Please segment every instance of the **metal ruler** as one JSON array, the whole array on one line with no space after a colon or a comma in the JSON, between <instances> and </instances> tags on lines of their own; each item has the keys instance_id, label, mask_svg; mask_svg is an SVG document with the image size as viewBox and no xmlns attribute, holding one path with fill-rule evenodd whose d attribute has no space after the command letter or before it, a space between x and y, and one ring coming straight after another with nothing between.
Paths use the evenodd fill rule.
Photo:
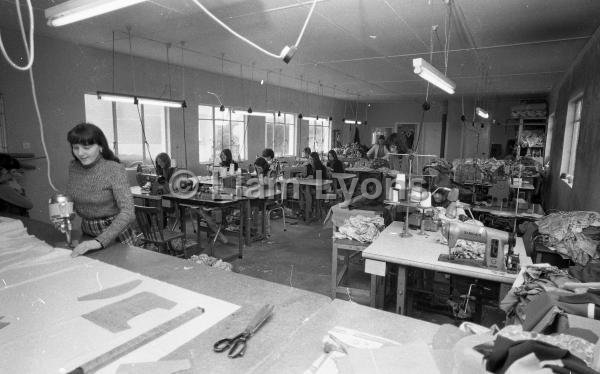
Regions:
<instances>
[{"instance_id":1,"label":"metal ruler","mask_svg":"<svg viewBox=\"0 0 600 374\"><path fill-rule=\"evenodd\" d=\"M69 372L69 374L77 374L92 373L96 371L142 346L203 314L205 309L199 307L195 307L180 315L159 325L144 333L120 345L97 357L81 365L77 368Z\"/></svg>"}]
</instances>

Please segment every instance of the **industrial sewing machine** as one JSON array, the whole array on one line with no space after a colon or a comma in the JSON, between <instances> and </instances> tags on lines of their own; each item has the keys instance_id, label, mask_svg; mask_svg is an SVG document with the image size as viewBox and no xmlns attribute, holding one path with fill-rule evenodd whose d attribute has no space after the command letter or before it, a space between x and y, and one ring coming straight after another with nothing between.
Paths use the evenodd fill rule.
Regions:
<instances>
[{"instance_id":1,"label":"industrial sewing machine","mask_svg":"<svg viewBox=\"0 0 600 374\"><path fill-rule=\"evenodd\" d=\"M71 237L72 227L71 221L75 215L73 211L73 201L68 196L61 194L56 194L49 199L49 212L50 218L55 227L62 233L66 235L66 247L73 248L77 245L76 241L74 242ZM62 243L57 245L61 246Z\"/></svg>"},{"instance_id":2,"label":"industrial sewing machine","mask_svg":"<svg viewBox=\"0 0 600 374\"><path fill-rule=\"evenodd\" d=\"M517 272L518 268L518 255L514 254L513 249L516 242L514 234L492 228L460 222L450 222L444 233L448 241L449 251L448 261L469 264L451 252L456 245L457 241L461 239L485 244L485 251L482 265L485 267L505 271ZM504 248L508 244L508 251L505 255Z\"/></svg>"}]
</instances>

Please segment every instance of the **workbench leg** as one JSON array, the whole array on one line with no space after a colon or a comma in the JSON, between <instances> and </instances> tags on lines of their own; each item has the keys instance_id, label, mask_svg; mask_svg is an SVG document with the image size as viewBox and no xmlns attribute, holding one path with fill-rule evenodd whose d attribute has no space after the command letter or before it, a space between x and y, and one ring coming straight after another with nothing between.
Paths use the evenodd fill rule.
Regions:
<instances>
[{"instance_id":1,"label":"workbench leg","mask_svg":"<svg viewBox=\"0 0 600 374\"><path fill-rule=\"evenodd\" d=\"M398 269L397 281L396 304L396 313L400 313L406 316L406 295L407 273L407 268L399 264Z\"/></svg>"},{"instance_id":2,"label":"workbench leg","mask_svg":"<svg viewBox=\"0 0 600 374\"><path fill-rule=\"evenodd\" d=\"M512 286L511 284L500 283L499 296L499 306L506 295L507 295L510 290Z\"/></svg>"},{"instance_id":3,"label":"workbench leg","mask_svg":"<svg viewBox=\"0 0 600 374\"><path fill-rule=\"evenodd\" d=\"M336 299L337 293L337 260L338 252L337 248L334 244L332 247L332 262L331 283L331 295L332 299Z\"/></svg>"},{"instance_id":4,"label":"workbench leg","mask_svg":"<svg viewBox=\"0 0 600 374\"><path fill-rule=\"evenodd\" d=\"M267 200L266 198L261 200L262 208L262 225L261 229L262 235L262 239L265 240L267 236L266 237L267 217L267 210L266 208L267 204Z\"/></svg>"},{"instance_id":5,"label":"workbench leg","mask_svg":"<svg viewBox=\"0 0 600 374\"><path fill-rule=\"evenodd\" d=\"M370 296L370 305L373 309L377 307L377 293L376 295L377 287L377 275L371 274Z\"/></svg>"},{"instance_id":6,"label":"workbench leg","mask_svg":"<svg viewBox=\"0 0 600 374\"><path fill-rule=\"evenodd\" d=\"M244 216L240 218L240 221L244 221L243 226L244 224L245 238L246 245L250 245L251 241L251 218L252 220L251 213L251 208L250 201L251 200L247 199L243 202L243 211Z\"/></svg>"},{"instance_id":7,"label":"workbench leg","mask_svg":"<svg viewBox=\"0 0 600 374\"><path fill-rule=\"evenodd\" d=\"M243 202L239 202L240 216L240 226L238 230L238 258L242 258L243 254L244 238L244 233L245 225L244 223L245 219Z\"/></svg>"}]
</instances>

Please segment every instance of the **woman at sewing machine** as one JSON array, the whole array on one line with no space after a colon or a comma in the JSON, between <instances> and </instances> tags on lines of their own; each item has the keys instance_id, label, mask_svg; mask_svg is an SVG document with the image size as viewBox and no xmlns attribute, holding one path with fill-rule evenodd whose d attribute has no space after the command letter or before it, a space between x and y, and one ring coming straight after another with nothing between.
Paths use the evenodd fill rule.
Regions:
<instances>
[{"instance_id":1,"label":"woman at sewing machine","mask_svg":"<svg viewBox=\"0 0 600 374\"><path fill-rule=\"evenodd\" d=\"M378 159L388 159L390 151L385 143L385 137L384 135L380 135L377 139L377 143L372 146L367 153L367 157L371 159L375 158Z\"/></svg>"},{"instance_id":2,"label":"woman at sewing machine","mask_svg":"<svg viewBox=\"0 0 600 374\"><path fill-rule=\"evenodd\" d=\"M176 167L171 166L171 159L168 154L163 152L158 154L155 159L155 165L156 173L158 177L157 182L161 187L164 193L168 193L170 191L169 184L171 177L176 170Z\"/></svg>"},{"instance_id":3,"label":"woman at sewing machine","mask_svg":"<svg viewBox=\"0 0 600 374\"><path fill-rule=\"evenodd\" d=\"M343 163L339 160L337 154L334 150L330 150L328 153L328 159L327 166L330 171L334 173L344 173L344 167Z\"/></svg>"},{"instance_id":4,"label":"woman at sewing machine","mask_svg":"<svg viewBox=\"0 0 600 374\"><path fill-rule=\"evenodd\" d=\"M228 172L231 173L237 171L238 167L238 163L233 160L233 158L232 153L230 149L223 149L220 154L220 157L221 161L220 166L223 167L229 168ZM233 165L234 170L230 170L231 169L231 165Z\"/></svg>"},{"instance_id":5,"label":"woman at sewing machine","mask_svg":"<svg viewBox=\"0 0 600 374\"><path fill-rule=\"evenodd\" d=\"M70 144L73 158L69 166L67 189L67 194L73 201L73 207L75 211L82 219L81 227L83 234L93 239L83 241L74 248L72 255L74 257L90 251L106 247L114 240L129 244L135 244L135 235L130 225L135 218L134 211L133 197L130 191L125 169L108 145L107 139L101 129L90 123L80 123L68 132L67 139Z\"/></svg>"}]
</instances>

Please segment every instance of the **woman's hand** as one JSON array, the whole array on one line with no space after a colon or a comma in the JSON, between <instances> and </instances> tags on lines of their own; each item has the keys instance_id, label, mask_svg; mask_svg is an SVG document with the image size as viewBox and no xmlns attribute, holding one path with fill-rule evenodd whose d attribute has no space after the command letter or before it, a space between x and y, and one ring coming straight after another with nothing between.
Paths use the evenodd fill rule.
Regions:
<instances>
[{"instance_id":1,"label":"woman's hand","mask_svg":"<svg viewBox=\"0 0 600 374\"><path fill-rule=\"evenodd\" d=\"M91 250L100 249L102 248L102 245L96 240L87 240L89 241L84 241L82 242L74 248L71 254L71 257L75 257L81 255L82 255Z\"/></svg>"}]
</instances>

